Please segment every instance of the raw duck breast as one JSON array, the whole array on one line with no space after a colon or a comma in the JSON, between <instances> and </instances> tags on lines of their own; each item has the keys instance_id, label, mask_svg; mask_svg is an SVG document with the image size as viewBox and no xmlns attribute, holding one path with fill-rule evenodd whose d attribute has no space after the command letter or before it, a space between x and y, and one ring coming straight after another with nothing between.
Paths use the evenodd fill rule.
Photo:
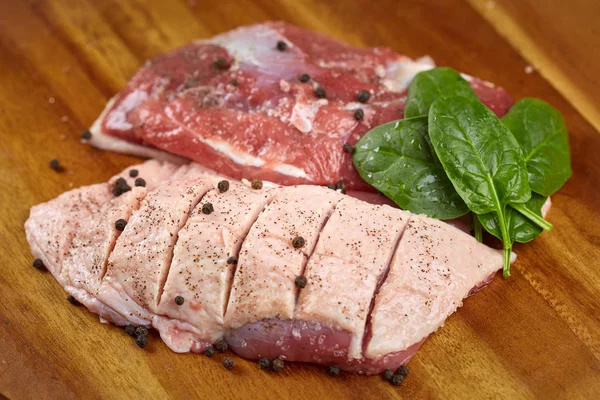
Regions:
<instances>
[{"instance_id":1,"label":"raw duck breast","mask_svg":"<svg viewBox=\"0 0 600 400\"><path fill-rule=\"evenodd\" d=\"M243 27L203 40L197 41L146 62L122 91L110 100L102 114L90 129L92 134L89 143L100 148L175 161L181 157L190 159L233 178L258 178L285 185L309 183L323 185L344 180L349 189L375 191L359 177L353 167L350 154L342 150L345 143L353 144L370 129L383 123L402 118L408 85L416 73L434 67L433 61L427 57L414 61L385 48L356 48L314 32L281 22L267 23ZM476 78L466 77L481 100L499 116L505 115L513 101L503 89Z\"/></svg>"},{"instance_id":2,"label":"raw duck breast","mask_svg":"<svg viewBox=\"0 0 600 400\"><path fill-rule=\"evenodd\" d=\"M79 188L32 208L24 227L34 256L41 259L63 288L103 320L120 326L130 323L156 328L167 345L176 352L201 352L212 342L224 338L238 355L252 359L264 357L339 366L344 370L371 375L407 363L425 339L442 325L445 319L459 307L472 290L488 282L502 264L502 255L448 224L385 205L374 205L320 186L304 185L285 187L265 183L260 190L240 182L228 181L197 164L179 166L153 160L127 169L105 183ZM136 186L128 172L135 167L147 185ZM119 218L127 222L124 228L114 226ZM128 190L113 191L124 184Z\"/></svg>"}]
</instances>

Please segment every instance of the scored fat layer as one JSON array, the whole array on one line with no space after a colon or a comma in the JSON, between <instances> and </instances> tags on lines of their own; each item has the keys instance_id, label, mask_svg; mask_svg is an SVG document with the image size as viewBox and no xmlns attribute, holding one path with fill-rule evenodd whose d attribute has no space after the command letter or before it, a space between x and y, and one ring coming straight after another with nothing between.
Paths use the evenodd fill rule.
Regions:
<instances>
[{"instance_id":1,"label":"scored fat layer","mask_svg":"<svg viewBox=\"0 0 600 400\"><path fill-rule=\"evenodd\" d=\"M312 253L323 225L336 205L344 197L340 193L319 186L297 186L281 188L274 199L253 225L242 245L225 318L225 326L229 329L236 329L247 323L268 319L292 319L298 290L295 284L295 279L302 274L307 261Z\"/></svg>"},{"instance_id":2,"label":"scored fat layer","mask_svg":"<svg viewBox=\"0 0 600 400\"><path fill-rule=\"evenodd\" d=\"M176 351L201 351L205 343L213 341L222 336L224 316L240 248L250 229L266 205L270 203L277 190L253 190L238 182L223 181L205 195L203 199L192 212L185 226L180 230L171 265L158 310L162 317L155 317L154 324L169 347ZM211 203L214 210L209 214L203 213L203 204ZM179 296L184 301L181 305L175 301Z\"/></svg>"}]
</instances>

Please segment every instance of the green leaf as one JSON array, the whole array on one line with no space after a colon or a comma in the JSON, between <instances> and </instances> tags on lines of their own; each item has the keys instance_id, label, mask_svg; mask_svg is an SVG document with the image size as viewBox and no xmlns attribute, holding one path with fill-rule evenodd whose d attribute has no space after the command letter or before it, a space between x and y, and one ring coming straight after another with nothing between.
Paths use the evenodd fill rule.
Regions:
<instances>
[{"instance_id":1,"label":"green leaf","mask_svg":"<svg viewBox=\"0 0 600 400\"><path fill-rule=\"evenodd\" d=\"M406 118L428 115L429 110L434 101L440 98L445 98L459 96L477 98L476 94L465 79L458 73L452 69L448 68L435 68L417 74L409 86L407 101L405 107L404 114Z\"/></svg>"},{"instance_id":2,"label":"green leaf","mask_svg":"<svg viewBox=\"0 0 600 400\"><path fill-rule=\"evenodd\" d=\"M419 117L389 123L376 127L363 136L356 145L353 157L354 165L362 178L404 209L417 213L440 219L452 219L468 213L468 208L456 192L439 162L432 152L427 131L427 117Z\"/></svg>"},{"instance_id":3,"label":"green leaf","mask_svg":"<svg viewBox=\"0 0 600 400\"><path fill-rule=\"evenodd\" d=\"M560 112L547 103L537 99L527 98L516 103L502 120L516 138L524 152L531 188L534 192L547 196L554 194L572 175L568 134L564 121Z\"/></svg>"},{"instance_id":4,"label":"green leaf","mask_svg":"<svg viewBox=\"0 0 600 400\"><path fill-rule=\"evenodd\" d=\"M462 97L435 100L429 114L429 135L435 151L454 187L470 209L477 214L484 214L500 210L509 203L522 203L528 201L531 195L526 169L521 149L517 141L507 128L487 107L477 100Z\"/></svg>"},{"instance_id":5,"label":"green leaf","mask_svg":"<svg viewBox=\"0 0 600 400\"><path fill-rule=\"evenodd\" d=\"M528 183L527 172L521 149L515 138L503 123L484 105L477 99L462 97L447 98L440 98L433 103L429 112L429 135L436 153L455 189L470 209L477 214L495 213L504 248L504 275L509 276L512 243L505 214L506 205L513 203L524 203L531 198L531 190Z\"/></svg>"},{"instance_id":6,"label":"green leaf","mask_svg":"<svg viewBox=\"0 0 600 400\"><path fill-rule=\"evenodd\" d=\"M543 229L514 209L509 206L505 213L511 242L525 243L534 239L542 233ZM502 239L500 228L497 217L495 213L487 213L489 214L479 215L477 217L486 230L497 238ZM527 208L542 217L541 209L548 198L533 192L531 199L525 204Z\"/></svg>"}]
</instances>

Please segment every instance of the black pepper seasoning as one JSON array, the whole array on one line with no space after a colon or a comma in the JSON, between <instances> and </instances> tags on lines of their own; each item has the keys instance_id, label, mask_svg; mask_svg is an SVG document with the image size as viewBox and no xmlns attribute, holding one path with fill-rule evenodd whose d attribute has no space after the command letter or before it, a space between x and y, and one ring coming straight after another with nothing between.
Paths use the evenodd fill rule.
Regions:
<instances>
[{"instance_id":1,"label":"black pepper seasoning","mask_svg":"<svg viewBox=\"0 0 600 400\"><path fill-rule=\"evenodd\" d=\"M217 187L220 193L223 193L228 191L229 189L229 181L227 180L223 180L219 182L218 183Z\"/></svg>"},{"instance_id":2,"label":"black pepper seasoning","mask_svg":"<svg viewBox=\"0 0 600 400\"><path fill-rule=\"evenodd\" d=\"M119 196L123 193L127 192L131 190L131 188L127 183L127 182L124 178L120 177L115 181L115 185L112 191L113 195L118 196Z\"/></svg>"},{"instance_id":3,"label":"black pepper seasoning","mask_svg":"<svg viewBox=\"0 0 600 400\"><path fill-rule=\"evenodd\" d=\"M81 135L81 139L83 140L87 140L91 139L92 135L90 131L88 130L84 130Z\"/></svg>"},{"instance_id":4,"label":"black pepper seasoning","mask_svg":"<svg viewBox=\"0 0 600 400\"><path fill-rule=\"evenodd\" d=\"M285 365L284 361L278 358L272 361L272 367L275 372L279 372L283 369Z\"/></svg>"},{"instance_id":5,"label":"black pepper seasoning","mask_svg":"<svg viewBox=\"0 0 600 400\"><path fill-rule=\"evenodd\" d=\"M310 76L307 74L306 73L302 74L299 78L300 82L305 83L309 81L310 80Z\"/></svg>"},{"instance_id":6,"label":"black pepper seasoning","mask_svg":"<svg viewBox=\"0 0 600 400\"><path fill-rule=\"evenodd\" d=\"M122 190L119 186L115 186L112 190L112 194L116 197L120 196L122 194Z\"/></svg>"},{"instance_id":7,"label":"black pepper seasoning","mask_svg":"<svg viewBox=\"0 0 600 400\"><path fill-rule=\"evenodd\" d=\"M144 326L139 326L135 328L135 336L147 336L148 334L148 328Z\"/></svg>"},{"instance_id":8,"label":"black pepper seasoning","mask_svg":"<svg viewBox=\"0 0 600 400\"><path fill-rule=\"evenodd\" d=\"M228 343L224 340L226 339L220 338L222 339L218 339L215 343L214 341L213 346L218 352L223 353L227 351L228 349Z\"/></svg>"},{"instance_id":9,"label":"black pepper seasoning","mask_svg":"<svg viewBox=\"0 0 600 400\"><path fill-rule=\"evenodd\" d=\"M136 178L134 183L136 187L145 187L146 185L146 181L142 178Z\"/></svg>"},{"instance_id":10,"label":"black pepper seasoning","mask_svg":"<svg viewBox=\"0 0 600 400\"><path fill-rule=\"evenodd\" d=\"M336 183L336 190L339 190L341 193L346 194L347 188L346 184L344 180L341 180Z\"/></svg>"},{"instance_id":11,"label":"black pepper seasoning","mask_svg":"<svg viewBox=\"0 0 600 400\"><path fill-rule=\"evenodd\" d=\"M134 324L128 323L130 324L126 325L124 329L125 331L128 335L133 337L135 335L136 327Z\"/></svg>"},{"instance_id":12,"label":"black pepper seasoning","mask_svg":"<svg viewBox=\"0 0 600 400\"><path fill-rule=\"evenodd\" d=\"M204 355L210 358L215 354L215 351L213 347L212 346L208 346L205 348Z\"/></svg>"},{"instance_id":13,"label":"black pepper seasoning","mask_svg":"<svg viewBox=\"0 0 600 400\"><path fill-rule=\"evenodd\" d=\"M316 97L321 99L322 98L326 98L326 92L324 88L319 86L314 92Z\"/></svg>"},{"instance_id":14,"label":"black pepper seasoning","mask_svg":"<svg viewBox=\"0 0 600 400\"><path fill-rule=\"evenodd\" d=\"M399 369L396 370L396 374L401 375L405 377L407 377L409 374L409 368L403 365L397 368Z\"/></svg>"},{"instance_id":15,"label":"black pepper seasoning","mask_svg":"<svg viewBox=\"0 0 600 400\"><path fill-rule=\"evenodd\" d=\"M347 143L346 142L343 146L343 151L346 153L353 153L353 146L351 144Z\"/></svg>"},{"instance_id":16,"label":"black pepper seasoning","mask_svg":"<svg viewBox=\"0 0 600 400\"><path fill-rule=\"evenodd\" d=\"M174 300L176 304L180 306L184 304L185 300L183 296L177 295Z\"/></svg>"},{"instance_id":17,"label":"black pepper seasoning","mask_svg":"<svg viewBox=\"0 0 600 400\"><path fill-rule=\"evenodd\" d=\"M356 109L354 113L354 118L358 121L360 121L364 119L364 113L363 109Z\"/></svg>"},{"instance_id":18,"label":"black pepper seasoning","mask_svg":"<svg viewBox=\"0 0 600 400\"><path fill-rule=\"evenodd\" d=\"M286 42L281 40L279 40L276 45L277 50L281 51L285 51L286 50L288 46Z\"/></svg>"},{"instance_id":19,"label":"black pepper seasoning","mask_svg":"<svg viewBox=\"0 0 600 400\"><path fill-rule=\"evenodd\" d=\"M213 207L212 203L205 203L202 207L202 212L207 215L212 213L214 211L214 207Z\"/></svg>"},{"instance_id":20,"label":"black pepper seasoning","mask_svg":"<svg viewBox=\"0 0 600 400\"><path fill-rule=\"evenodd\" d=\"M336 189L336 185L335 184L331 184L332 183L324 185L329 189L335 190Z\"/></svg>"},{"instance_id":21,"label":"black pepper seasoning","mask_svg":"<svg viewBox=\"0 0 600 400\"><path fill-rule=\"evenodd\" d=\"M127 224L127 221L123 219L118 219L115 223L115 228L119 231L123 231L125 228Z\"/></svg>"},{"instance_id":22,"label":"black pepper seasoning","mask_svg":"<svg viewBox=\"0 0 600 400\"><path fill-rule=\"evenodd\" d=\"M41 270L45 269L45 266L42 260L38 258L33 261L32 266L36 268L37 269Z\"/></svg>"},{"instance_id":23,"label":"black pepper seasoning","mask_svg":"<svg viewBox=\"0 0 600 400\"><path fill-rule=\"evenodd\" d=\"M131 169L129 172L129 176L132 177L137 177L139 173L140 172L136 169Z\"/></svg>"},{"instance_id":24,"label":"black pepper seasoning","mask_svg":"<svg viewBox=\"0 0 600 400\"><path fill-rule=\"evenodd\" d=\"M138 347L143 348L145 348L146 347L148 342L147 337L146 335L137 335L135 341Z\"/></svg>"},{"instance_id":25,"label":"black pepper seasoning","mask_svg":"<svg viewBox=\"0 0 600 400\"><path fill-rule=\"evenodd\" d=\"M77 306L80 305L80 302L73 297L73 296L69 294L67 297L67 301L73 305Z\"/></svg>"},{"instance_id":26,"label":"black pepper seasoning","mask_svg":"<svg viewBox=\"0 0 600 400\"><path fill-rule=\"evenodd\" d=\"M262 189L263 185L263 184L262 180L258 179L254 179L251 184L252 189L258 190Z\"/></svg>"},{"instance_id":27,"label":"black pepper seasoning","mask_svg":"<svg viewBox=\"0 0 600 400\"><path fill-rule=\"evenodd\" d=\"M357 100L362 103L366 103L369 100L370 96L370 95L369 91L365 90L360 90L357 94Z\"/></svg>"},{"instance_id":28,"label":"black pepper seasoning","mask_svg":"<svg viewBox=\"0 0 600 400\"><path fill-rule=\"evenodd\" d=\"M326 371L329 376L336 377L339 375L340 371L340 370L339 366L335 365L331 365L333 366L329 366Z\"/></svg>"},{"instance_id":29,"label":"black pepper seasoning","mask_svg":"<svg viewBox=\"0 0 600 400\"><path fill-rule=\"evenodd\" d=\"M50 168L56 171L60 171L61 169L61 167L59 161L56 159L52 159L49 163Z\"/></svg>"},{"instance_id":30,"label":"black pepper seasoning","mask_svg":"<svg viewBox=\"0 0 600 400\"><path fill-rule=\"evenodd\" d=\"M236 257L232 256L228 258L226 262L228 263L226 264L236 264L238 263L238 259Z\"/></svg>"},{"instance_id":31,"label":"black pepper seasoning","mask_svg":"<svg viewBox=\"0 0 600 400\"><path fill-rule=\"evenodd\" d=\"M270 367L271 364L268 358L260 358L258 361L258 365L259 365L261 369L266 370Z\"/></svg>"},{"instance_id":32,"label":"black pepper seasoning","mask_svg":"<svg viewBox=\"0 0 600 400\"><path fill-rule=\"evenodd\" d=\"M405 378L403 375L395 374L390 381L393 386L399 386L403 383Z\"/></svg>"},{"instance_id":33,"label":"black pepper seasoning","mask_svg":"<svg viewBox=\"0 0 600 400\"><path fill-rule=\"evenodd\" d=\"M229 357L225 357L223 360L223 364L224 368L228 370L232 370L234 367L234 361L233 359Z\"/></svg>"},{"instance_id":34,"label":"black pepper seasoning","mask_svg":"<svg viewBox=\"0 0 600 400\"><path fill-rule=\"evenodd\" d=\"M235 79L232 79L230 82L232 86L236 87L239 86L239 81Z\"/></svg>"},{"instance_id":35,"label":"black pepper seasoning","mask_svg":"<svg viewBox=\"0 0 600 400\"><path fill-rule=\"evenodd\" d=\"M305 244L305 240L303 237L299 236L292 238L292 244L294 248L302 248Z\"/></svg>"},{"instance_id":36,"label":"black pepper seasoning","mask_svg":"<svg viewBox=\"0 0 600 400\"><path fill-rule=\"evenodd\" d=\"M295 279L295 286L300 289L302 289L306 287L307 283L307 281L306 277L302 276L297 276Z\"/></svg>"},{"instance_id":37,"label":"black pepper seasoning","mask_svg":"<svg viewBox=\"0 0 600 400\"><path fill-rule=\"evenodd\" d=\"M382 376L384 380L390 382L392 379L394 375L394 373L391 369L387 369L383 372Z\"/></svg>"},{"instance_id":38,"label":"black pepper seasoning","mask_svg":"<svg viewBox=\"0 0 600 400\"><path fill-rule=\"evenodd\" d=\"M230 66L227 60L223 57L217 57L214 62L214 66L218 69L221 70L225 70L229 69Z\"/></svg>"}]
</instances>

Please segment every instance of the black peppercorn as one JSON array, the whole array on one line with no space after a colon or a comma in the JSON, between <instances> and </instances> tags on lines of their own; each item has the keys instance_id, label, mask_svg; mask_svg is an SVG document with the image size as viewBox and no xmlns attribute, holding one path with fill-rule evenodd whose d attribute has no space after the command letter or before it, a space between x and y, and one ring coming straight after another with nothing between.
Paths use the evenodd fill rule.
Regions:
<instances>
[{"instance_id":1,"label":"black peppercorn","mask_svg":"<svg viewBox=\"0 0 600 400\"><path fill-rule=\"evenodd\" d=\"M127 184L126 180L124 178L120 177L115 181L115 185L118 186L122 186Z\"/></svg>"},{"instance_id":2,"label":"black peppercorn","mask_svg":"<svg viewBox=\"0 0 600 400\"><path fill-rule=\"evenodd\" d=\"M396 386L400 386L404 381L405 377L403 375L395 374L390 381L392 385Z\"/></svg>"},{"instance_id":3,"label":"black peppercorn","mask_svg":"<svg viewBox=\"0 0 600 400\"><path fill-rule=\"evenodd\" d=\"M229 357L225 357L223 360L223 364L224 368L228 370L232 370L234 367L234 361L233 359Z\"/></svg>"},{"instance_id":4,"label":"black peppercorn","mask_svg":"<svg viewBox=\"0 0 600 400\"><path fill-rule=\"evenodd\" d=\"M278 359L273 360L272 365L272 367L275 372L279 372L283 369L285 365L284 361L278 358Z\"/></svg>"},{"instance_id":5,"label":"black peppercorn","mask_svg":"<svg viewBox=\"0 0 600 400\"><path fill-rule=\"evenodd\" d=\"M234 79L230 81L231 85L237 87L239 85L239 81L235 79Z\"/></svg>"},{"instance_id":6,"label":"black peppercorn","mask_svg":"<svg viewBox=\"0 0 600 400\"><path fill-rule=\"evenodd\" d=\"M285 51L286 50L288 46L286 42L281 40L279 40L276 45L277 50L281 51Z\"/></svg>"},{"instance_id":7,"label":"black peppercorn","mask_svg":"<svg viewBox=\"0 0 600 400\"><path fill-rule=\"evenodd\" d=\"M353 146L351 144L347 143L346 142L343 146L343 151L347 153L352 153L353 151Z\"/></svg>"},{"instance_id":8,"label":"black peppercorn","mask_svg":"<svg viewBox=\"0 0 600 400\"><path fill-rule=\"evenodd\" d=\"M81 135L81 139L83 140L87 140L91 139L92 135L90 131L88 130L84 130Z\"/></svg>"},{"instance_id":9,"label":"black peppercorn","mask_svg":"<svg viewBox=\"0 0 600 400\"><path fill-rule=\"evenodd\" d=\"M292 238L292 244L294 248L302 248L305 244L305 240L303 237L299 236Z\"/></svg>"},{"instance_id":10,"label":"black peppercorn","mask_svg":"<svg viewBox=\"0 0 600 400\"><path fill-rule=\"evenodd\" d=\"M238 259L235 257L232 256L227 259L227 264L236 264L238 263Z\"/></svg>"},{"instance_id":11,"label":"black peppercorn","mask_svg":"<svg viewBox=\"0 0 600 400\"><path fill-rule=\"evenodd\" d=\"M336 189L336 185L335 184L331 184L332 183L324 185L329 189L335 190Z\"/></svg>"},{"instance_id":12,"label":"black peppercorn","mask_svg":"<svg viewBox=\"0 0 600 400\"><path fill-rule=\"evenodd\" d=\"M394 375L394 372L390 369L386 369L383 373L382 375L384 380L390 382L392 379Z\"/></svg>"},{"instance_id":13,"label":"black peppercorn","mask_svg":"<svg viewBox=\"0 0 600 400\"><path fill-rule=\"evenodd\" d=\"M229 189L229 181L225 180L223 180L218 183L217 187L220 193L223 193L228 191Z\"/></svg>"},{"instance_id":14,"label":"black peppercorn","mask_svg":"<svg viewBox=\"0 0 600 400\"><path fill-rule=\"evenodd\" d=\"M360 90L357 94L357 100L362 103L366 103L369 100L370 96L370 95L369 91L365 90Z\"/></svg>"},{"instance_id":15,"label":"black peppercorn","mask_svg":"<svg viewBox=\"0 0 600 400\"><path fill-rule=\"evenodd\" d=\"M220 70L224 70L229 69L230 66L228 61L223 57L217 57L214 62L214 66L218 69Z\"/></svg>"},{"instance_id":16,"label":"black peppercorn","mask_svg":"<svg viewBox=\"0 0 600 400\"><path fill-rule=\"evenodd\" d=\"M115 223L115 228L119 231L123 231L125 228L127 224L127 221L123 219L118 219Z\"/></svg>"},{"instance_id":17,"label":"black peppercorn","mask_svg":"<svg viewBox=\"0 0 600 400\"><path fill-rule=\"evenodd\" d=\"M319 98L326 98L326 92L324 88L322 87L318 87L314 92L316 97Z\"/></svg>"},{"instance_id":18,"label":"black peppercorn","mask_svg":"<svg viewBox=\"0 0 600 400\"><path fill-rule=\"evenodd\" d=\"M131 169L129 172L129 176L132 177L137 177L139 175L139 171L136 169Z\"/></svg>"},{"instance_id":19,"label":"black peppercorn","mask_svg":"<svg viewBox=\"0 0 600 400\"><path fill-rule=\"evenodd\" d=\"M251 184L252 189L258 190L262 189L263 185L263 184L262 180L258 179L254 179Z\"/></svg>"},{"instance_id":20,"label":"black peppercorn","mask_svg":"<svg viewBox=\"0 0 600 400\"><path fill-rule=\"evenodd\" d=\"M112 190L112 194L116 197L120 196L123 193L121 187L117 186L115 186Z\"/></svg>"},{"instance_id":21,"label":"black peppercorn","mask_svg":"<svg viewBox=\"0 0 600 400\"><path fill-rule=\"evenodd\" d=\"M144 326L139 326L135 328L135 336L144 336L148 335L148 328Z\"/></svg>"},{"instance_id":22,"label":"black peppercorn","mask_svg":"<svg viewBox=\"0 0 600 400\"><path fill-rule=\"evenodd\" d=\"M212 213L214 211L214 207L213 207L212 203L205 203L202 207L202 212L207 215Z\"/></svg>"},{"instance_id":23,"label":"black peppercorn","mask_svg":"<svg viewBox=\"0 0 600 400\"><path fill-rule=\"evenodd\" d=\"M302 74L299 78L300 82L305 83L309 81L310 80L310 76L307 74L306 73Z\"/></svg>"},{"instance_id":24,"label":"black peppercorn","mask_svg":"<svg viewBox=\"0 0 600 400\"><path fill-rule=\"evenodd\" d=\"M333 366L329 366L326 371L329 376L336 377L339 375L340 371L340 370L339 366L335 365L331 365Z\"/></svg>"},{"instance_id":25,"label":"black peppercorn","mask_svg":"<svg viewBox=\"0 0 600 400\"><path fill-rule=\"evenodd\" d=\"M407 377L409 374L409 368L403 365L397 368L396 372L397 375L403 375L401 376Z\"/></svg>"},{"instance_id":26,"label":"black peppercorn","mask_svg":"<svg viewBox=\"0 0 600 400\"><path fill-rule=\"evenodd\" d=\"M346 184L344 180L341 180L336 183L336 190L339 190L341 193L346 194L347 188Z\"/></svg>"},{"instance_id":27,"label":"black peppercorn","mask_svg":"<svg viewBox=\"0 0 600 400\"><path fill-rule=\"evenodd\" d=\"M145 187L146 185L146 181L142 178L136 178L134 183L136 187Z\"/></svg>"},{"instance_id":28,"label":"black peppercorn","mask_svg":"<svg viewBox=\"0 0 600 400\"><path fill-rule=\"evenodd\" d=\"M268 358L260 358L258 361L258 365L259 365L261 369L265 370L269 368L271 364Z\"/></svg>"},{"instance_id":29,"label":"black peppercorn","mask_svg":"<svg viewBox=\"0 0 600 400\"><path fill-rule=\"evenodd\" d=\"M212 346L208 346L205 348L204 355L210 358L215 354L215 351L213 347Z\"/></svg>"},{"instance_id":30,"label":"black peppercorn","mask_svg":"<svg viewBox=\"0 0 600 400\"><path fill-rule=\"evenodd\" d=\"M228 343L222 338L213 343L213 346L218 352L223 353L227 351L228 349Z\"/></svg>"},{"instance_id":31,"label":"black peppercorn","mask_svg":"<svg viewBox=\"0 0 600 400\"><path fill-rule=\"evenodd\" d=\"M174 300L176 304L180 306L184 304L185 300L184 297L179 295L180 296L176 296Z\"/></svg>"},{"instance_id":32,"label":"black peppercorn","mask_svg":"<svg viewBox=\"0 0 600 400\"><path fill-rule=\"evenodd\" d=\"M80 305L80 302L71 295L68 295L67 298L68 302L76 306Z\"/></svg>"},{"instance_id":33,"label":"black peppercorn","mask_svg":"<svg viewBox=\"0 0 600 400\"><path fill-rule=\"evenodd\" d=\"M61 168L59 161L56 159L52 159L49 163L50 168L56 171L59 171Z\"/></svg>"},{"instance_id":34,"label":"black peppercorn","mask_svg":"<svg viewBox=\"0 0 600 400\"><path fill-rule=\"evenodd\" d=\"M296 287L301 289L306 287L307 283L307 281L306 277L302 276L297 276L295 279L295 285Z\"/></svg>"},{"instance_id":35,"label":"black peppercorn","mask_svg":"<svg viewBox=\"0 0 600 400\"><path fill-rule=\"evenodd\" d=\"M364 111L361 109L356 109L354 113L354 118L358 121L360 121L364 119Z\"/></svg>"},{"instance_id":36,"label":"black peppercorn","mask_svg":"<svg viewBox=\"0 0 600 400\"><path fill-rule=\"evenodd\" d=\"M137 335L135 339L136 344L141 348L145 348L146 347L148 342L147 337L146 335Z\"/></svg>"},{"instance_id":37,"label":"black peppercorn","mask_svg":"<svg viewBox=\"0 0 600 400\"><path fill-rule=\"evenodd\" d=\"M135 325L130 323L131 324L126 325L124 329L125 331L128 335L133 337L134 336L136 331L136 327Z\"/></svg>"},{"instance_id":38,"label":"black peppercorn","mask_svg":"<svg viewBox=\"0 0 600 400\"><path fill-rule=\"evenodd\" d=\"M41 270L45 269L45 266L42 260L40 259L35 259L31 265L37 269Z\"/></svg>"}]
</instances>

